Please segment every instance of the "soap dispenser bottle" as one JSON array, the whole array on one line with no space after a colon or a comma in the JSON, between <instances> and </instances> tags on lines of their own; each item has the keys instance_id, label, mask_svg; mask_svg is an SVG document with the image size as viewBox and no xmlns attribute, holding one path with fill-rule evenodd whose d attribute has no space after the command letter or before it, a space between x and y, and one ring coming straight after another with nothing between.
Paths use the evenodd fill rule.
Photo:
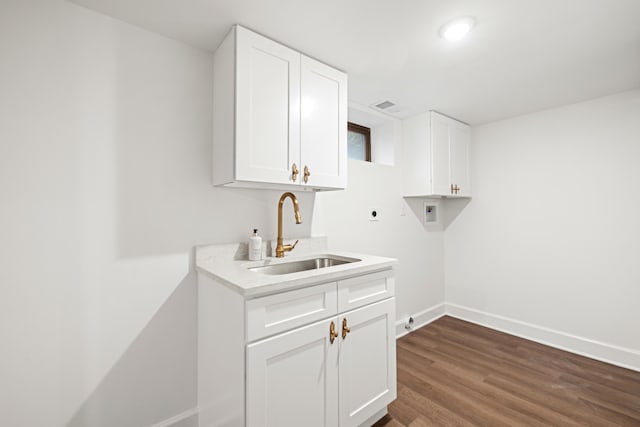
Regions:
<instances>
[{"instance_id":1,"label":"soap dispenser bottle","mask_svg":"<svg viewBox=\"0 0 640 427\"><path fill-rule=\"evenodd\" d=\"M262 259L262 238L257 234L259 229L254 229L253 234L249 239L249 260L254 261Z\"/></svg>"}]
</instances>

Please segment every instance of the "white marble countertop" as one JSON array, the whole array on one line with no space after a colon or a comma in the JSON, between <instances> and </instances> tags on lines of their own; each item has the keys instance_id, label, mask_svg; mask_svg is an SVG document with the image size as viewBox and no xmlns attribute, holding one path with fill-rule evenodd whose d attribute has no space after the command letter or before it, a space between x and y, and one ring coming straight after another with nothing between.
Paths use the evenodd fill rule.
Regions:
<instances>
[{"instance_id":1,"label":"white marble countertop","mask_svg":"<svg viewBox=\"0 0 640 427\"><path fill-rule=\"evenodd\" d=\"M330 250L326 249L326 238L301 239L294 250L286 254L284 258L265 257L260 261L249 261L247 255L247 243L203 246L196 247L196 269L248 298L253 298L270 294L359 275L390 268L397 263L396 259L370 255ZM267 274L249 270L249 268L265 265L271 265L326 256L328 255L340 257L355 258L359 261L328 267L285 274ZM265 242L263 253L268 253L270 242Z\"/></svg>"}]
</instances>

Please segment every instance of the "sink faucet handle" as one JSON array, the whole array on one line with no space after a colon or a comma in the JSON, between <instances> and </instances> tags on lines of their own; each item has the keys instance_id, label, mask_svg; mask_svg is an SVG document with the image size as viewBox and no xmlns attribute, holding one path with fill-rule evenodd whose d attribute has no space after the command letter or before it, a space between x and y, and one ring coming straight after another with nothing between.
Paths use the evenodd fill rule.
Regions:
<instances>
[{"instance_id":1,"label":"sink faucet handle","mask_svg":"<svg viewBox=\"0 0 640 427\"><path fill-rule=\"evenodd\" d=\"M290 250L293 250L296 246L298 244L299 240L296 240L293 245L292 245Z\"/></svg>"}]
</instances>

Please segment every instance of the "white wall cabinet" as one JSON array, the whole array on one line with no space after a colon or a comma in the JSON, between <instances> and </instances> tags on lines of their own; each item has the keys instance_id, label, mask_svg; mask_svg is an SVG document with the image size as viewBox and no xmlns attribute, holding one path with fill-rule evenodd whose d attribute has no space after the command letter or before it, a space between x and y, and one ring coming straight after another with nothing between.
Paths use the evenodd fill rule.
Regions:
<instances>
[{"instance_id":1,"label":"white wall cabinet","mask_svg":"<svg viewBox=\"0 0 640 427\"><path fill-rule=\"evenodd\" d=\"M404 181L404 194L408 197L471 197L471 187L469 167L470 126L432 111L407 119L403 121Z\"/></svg>"},{"instance_id":2,"label":"white wall cabinet","mask_svg":"<svg viewBox=\"0 0 640 427\"><path fill-rule=\"evenodd\" d=\"M304 189L326 190L346 188L347 146L347 77L345 73L303 55L298 52L240 26L235 25L214 54L214 87L213 184L218 185L253 188Z\"/></svg>"},{"instance_id":3,"label":"white wall cabinet","mask_svg":"<svg viewBox=\"0 0 640 427\"><path fill-rule=\"evenodd\" d=\"M293 427L304 426L333 427L354 427L371 425L386 413L386 406L396 398L396 371L394 279L392 269L363 275L248 300L206 275L199 274L199 395L201 426ZM242 338L232 337L235 330Z\"/></svg>"}]
</instances>

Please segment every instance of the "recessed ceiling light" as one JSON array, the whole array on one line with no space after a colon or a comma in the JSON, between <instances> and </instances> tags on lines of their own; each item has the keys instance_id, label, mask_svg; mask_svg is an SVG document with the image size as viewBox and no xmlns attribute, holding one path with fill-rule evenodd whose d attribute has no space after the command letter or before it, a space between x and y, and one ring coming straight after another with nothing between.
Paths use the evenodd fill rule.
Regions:
<instances>
[{"instance_id":1,"label":"recessed ceiling light","mask_svg":"<svg viewBox=\"0 0 640 427\"><path fill-rule=\"evenodd\" d=\"M466 16L465 17L457 18L449 22L442 27L440 31L440 36L445 39L450 41L454 41L459 40L469 33L469 31L475 26L475 21L472 17Z\"/></svg>"}]
</instances>

